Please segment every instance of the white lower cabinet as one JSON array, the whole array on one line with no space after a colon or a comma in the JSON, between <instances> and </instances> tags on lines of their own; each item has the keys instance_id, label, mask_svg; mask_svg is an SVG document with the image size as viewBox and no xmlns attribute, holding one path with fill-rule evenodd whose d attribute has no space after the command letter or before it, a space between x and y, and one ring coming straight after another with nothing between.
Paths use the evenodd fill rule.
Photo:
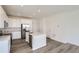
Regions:
<instances>
[{"instance_id":1,"label":"white lower cabinet","mask_svg":"<svg viewBox=\"0 0 79 59\"><path fill-rule=\"evenodd\" d=\"M12 39L20 39L21 37L21 32L19 31L15 31L17 32L12 32Z\"/></svg>"},{"instance_id":2,"label":"white lower cabinet","mask_svg":"<svg viewBox=\"0 0 79 59\"><path fill-rule=\"evenodd\" d=\"M0 36L0 53L10 53L10 36Z\"/></svg>"}]
</instances>

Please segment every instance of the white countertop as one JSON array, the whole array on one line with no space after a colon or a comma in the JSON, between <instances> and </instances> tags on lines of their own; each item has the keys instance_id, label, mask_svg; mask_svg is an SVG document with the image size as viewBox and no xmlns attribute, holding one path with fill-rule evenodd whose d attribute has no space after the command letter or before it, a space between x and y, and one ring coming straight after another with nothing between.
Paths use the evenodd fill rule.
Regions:
<instances>
[{"instance_id":1,"label":"white countertop","mask_svg":"<svg viewBox=\"0 0 79 59\"><path fill-rule=\"evenodd\" d=\"M0 36L0 41L6 40L10 40L10 36L11 35L2 35L4 36ZM9 39L7 39L8 37Z\"/></svg>"},{"instance_id":2,"label":"white countertop","mask_svg":"<svg viewBox=\"0 0 79 59\"><path fill-rule=\"evenodd\" d=\"M35 33L29 34L34 36L41 35L45 35L42 33L36 32L38 33Z\"/></svg>"}]
</instances>

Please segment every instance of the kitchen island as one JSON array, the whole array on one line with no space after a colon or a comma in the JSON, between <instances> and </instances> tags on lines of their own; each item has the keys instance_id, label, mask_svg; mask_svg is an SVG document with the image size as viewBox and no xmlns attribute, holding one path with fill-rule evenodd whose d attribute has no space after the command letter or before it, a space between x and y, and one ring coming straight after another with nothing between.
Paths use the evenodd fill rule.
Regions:
<instances>
[{"instance_id":1,"label":"kitchen island","mask_svg":"<svg viewBox=\"0 0 79 59\"><path fill-rule=\"evenodd\" d=\"M46 35L41 33L33 33L29 35L29 44L33 51L34 50L38 49L45 46L46 46Z\"/></svg>"}]
</instances>

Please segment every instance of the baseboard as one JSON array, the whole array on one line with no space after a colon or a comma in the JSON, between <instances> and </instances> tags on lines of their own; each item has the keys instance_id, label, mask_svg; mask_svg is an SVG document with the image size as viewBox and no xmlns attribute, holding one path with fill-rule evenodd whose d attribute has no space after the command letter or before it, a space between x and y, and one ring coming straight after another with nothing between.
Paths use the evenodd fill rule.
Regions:
<instances>
[{"instance_id":1,"label":"baseboard","mask_svg":"<svg viewBox=\"0 0 79 59\"><path fill-rule=\"evenodd\" d=\"M68 42L66 43L70 43L70 44L79 46L79 43L72 42Z\"/></svg>"},{"instance_id":2,"label":"baseboard","mask_svg":"<svg viewBox=\"0 0 79 59\"><path fill-rule=\"evenodd\" d=\"M56 39L49 37L45 37L48 39L54 40L62 43L66 43L68 42L57 40Z\"/></svg>"}]
</instances>

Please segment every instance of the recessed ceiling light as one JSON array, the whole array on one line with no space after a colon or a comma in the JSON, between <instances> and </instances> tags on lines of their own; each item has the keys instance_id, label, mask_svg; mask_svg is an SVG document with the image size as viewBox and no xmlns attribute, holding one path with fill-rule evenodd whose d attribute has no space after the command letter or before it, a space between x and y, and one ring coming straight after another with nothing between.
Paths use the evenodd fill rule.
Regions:
<instances>
[{"instance_id":1,"label":"recessed ceiling light","mask_svg":"<svg viewBox=\"0 0 79 59\"><path fill-rule=\"evenodd\" d=\"M22 8L24 5L21 5Z\"/></svg>"},{"instance_id":2,"label":"recessed ceiling light","mask_svg":"<svg viewBox=\"0 0 79 59\"><path fill-rule=\"evenodd\" d=\"M38 12L40 12L40 9L38 9Z\"/></svg>"}]
</instances>

